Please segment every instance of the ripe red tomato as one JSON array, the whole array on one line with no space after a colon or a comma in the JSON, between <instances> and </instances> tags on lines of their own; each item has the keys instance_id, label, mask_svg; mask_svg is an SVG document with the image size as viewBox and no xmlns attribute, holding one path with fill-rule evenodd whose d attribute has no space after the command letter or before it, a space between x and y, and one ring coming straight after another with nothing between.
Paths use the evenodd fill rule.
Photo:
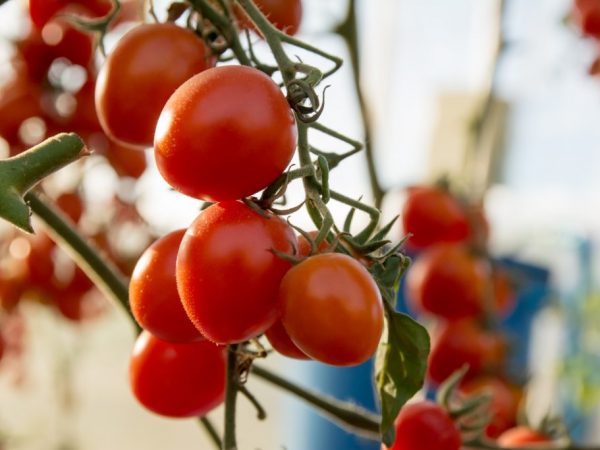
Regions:
<instances>
[{"instance_id":1,"label":"ripe red tomato","mask_svg":"<svg viewBox=\"0 0 600 450\"><path fill-rule=\"evenodd\" d=\"M310 255L312 249L311 245L307 239L302 235L298 235L298 255L302 256L306 256ZM318 246L316 250L317 253L321 253L327 251L330 245L326 240L323 240ZM310 238L314 240L318 235L318 231L309 231Z\"/></svg>"},{"instance_id":2,"label":"ripe red tomato","mask_svg":"<svg viewBox=\"0 0 600 450\"><path fill-rule=\"evenodd\" d=\"M396 436L393 446L389 448L382 444L382 450L459 450L462 443L460 432L447 412L439 405L430 401L422 401L405 405L401 410L395 422Z\"/></svg>"},{"instance_id":3,"label":"ripe red tomato","mask_svg":"<svg viewBox=\"0 0 600 450\"><path fill-rule=\"evenodd\" d=\"M451 375L465 364L469 364L469 369L464 379L468 379L483 372L497 370L504 360L506 344L503 338L499 335L483 330L476 321L462 320L443 324L439 333L434 336L433 345L429 358L428 373L428 380L436 384L442 383Z\"/></svg>"},{"instance_id":4,"label":"ripe red tomato","mask_svg":"<svg viewBox=\"0 0 600 450\"><path fill-rule=\"evenodd\" d=\"M168 183L177 190L192 197L212 201L233 200L248 196L264 188L283 172L292 158L296 142L296 132L294 117L286 100L279 88L268 76L256 69L244 66L224 66L207 70L195 76L182 85L170 98L161 114L155 136L155 156L159 171Z\"/></svg>"},{"instance_id":5,"label":"ripe red tomato","mask_svg":"<svg viewBox=\"0 0 600 450\"><path fill-rule=\"evenodd\" d=\"M600 38L600 3L596 0L575 0L573 11L574 20L579 26L584 35Z\"/></svg>"},{"instance_id":6,"label":"ripe red tomato","mask_svg":"<svg viewBox=\"0 0 600 450\"><path fill-rule=\"evenodd\" d=\"M136 320L142 327L161 339L173 342L186 342L203 339L200 333L191 322L184 310L177 289L175 274L177 253L186 229L181 229L168 234L154 242L140 257L133 272L129 287L129 297L131 310Z\"/></svg>"},{"instance_id":7,"label":"ripe red tomato","mask_svg":"<svg viewBox=\"0 0 600 450\"><path fill-rule=\"evenodd\" d=\"M57 205L74 223L78 223L83 214L84 209L83 200L77 192L64 192L59 195L56 200Z\"/></svg>"},{"instance_id":8,"label":"ripe red tomato","mask_svg":"<svg viewBox=\"0 0 600 450\"><path fill-rule=\"evenodd\" d=\"M470 234L470 226L467 213L460 203L449 193L439 188L427 186L417 186L409 189L401 214L404 233L412 233L407 245L417 248L422 248L444 242L462 242L468 239Z\"/></svg>"},{"instance_id":9,"label":"ripe red tomato","mask_svg":"<svg viewBox=\"0 0 600 450\"><path fill-rule=\"evenodd\" d=\"M281 321L277 320L265 333L265 335L272 346L279 353L288 357L298 359L311 359L305 353L296 346L285 329Z\"/></svg>"},{"instance_id":10,"label":"ripe red tomato","mask_svg":"<svg viewBox=\"0 0 600 450\"><path fill-rule=\"evenodd\" d=\"M172 343L161 340L144 330L136 341L130 361L129 370L130 386L137 400L149 410L161 415L171 417L185 417L202 416L223 402L225 389L226 367L225 349L205 340L191 343Z\"/></svg>"},{"instance_id":11,"label":"ripe red tomato","mask_svg":"<svg viewBox=\"0 0 600 450\"><path fill-rule=\"evenodd\" d=\"M292 341L305 353L313 359L329 364L341 366L357 365L369 359L377 348L383 329L383 305L378 287L366 269L358 262L349 256L337 253L326 253L309 257L291 269L282 280L279 295L282 322Z\"/></svg>"},{"instance_id":12,"label":"ripe red tomato","mask_svg":"<svg viewBox=\"0 0 600 450\"><path fill-rule=\"evenodd\" d=\"M186 232L178 252L176 273L178 290L185 310L194 324L207 339L223 344L241 342L265 332L277 320L277 297L280 281L292 264L273 254L272 249L292 255L296 239L294 232L288 224L276 216L263 217L240 202L231 201L215 204L203 211Z\"/></svg>"},{"instance_id":13,"label":"ripe red tomato","mask_svg":"<svg viewBox=\"0 0 600 450\"><path fill-rule=\"evenodd\" d=\"M161 111L171 94L187 79L211 66L213 61L203 41L191 31L170 23L139 25L123 36L104 64L98 76L95 96L98 115L104 131L113 139L131 145L146 147L152 147L155 128Z\"/></svg>"},{"instance_id":14,"label":"ripe red tomato","mask_svg":"<svg viewBox=\"0 0 600 450\"><path fill-rule=\"evenodd\" d=\"M491 438L496 438L504 431L516 425L517 414L521 397L521 390L517 387L498 377L488 376L482 376L462 383L460 387L460 392L469 395L480 395L487 392L491 397L488 410L492 419L485 430L487 436Z\"/></svg>"},{"instance_id":15,"label":"ripe red tomato","mask_svg":"<svg viewBox=\"0 0 600 450\"><path fill-rule=\"evenodd\" d=\"M547 436L526 426L517 426L517 427L507 430L498 437L497 444L505 448L519 448L524 446L524 444L541 443L549 443L553 441ZM531 445L527 445L527 447L532 447ZM545 448L546 446L540 446Z\"/></svg>"},{"instance_id":16,"label":"ripe red tomato","mask_svg":"<svg viewBox=\"0 0 600 450\"><path fill-rule=\"evenodd\" d=\"M274 25L280 30L289 35L295 35L298 31L302 18L302 4L301 0L255 0L256 5L270 21ZM235 12L239 22L239 27L256 30L253 23L240 6L236 6Z\"/></svg>"},{"instance_id":17,"label":"ripe red tomato","mask_svg":"<svg viewBox=\"0 0 600 450\"><path fill-rule=\"evenodd\" d=\"M430 313L444 318L453 320L476 316L482 313L484 306L484 299L486 284L486 276L485 265L470 254L467 248L460 245L446 244L439 244L428 249L421 254L410 268L406 277L406 295L411 309L418 313Z\"/></svg>"},{"instance_id":18,"label":"ripe red tomato","mask_svg":"<svg viewBox=\"0 0 600 450\"><path fill-rule=\"evenodd\" d=\"M88 17L95 18L104 16L110 12L112 8L112 2L109 0L74 0L70 1L60 0L29 0L29 11L30 17L34 25L41 30L48 22L51 19L60 12L63 13L67 10L74 8L80 14L81 5L85 8L83 15Z\"/></svg>"}]
</instances>

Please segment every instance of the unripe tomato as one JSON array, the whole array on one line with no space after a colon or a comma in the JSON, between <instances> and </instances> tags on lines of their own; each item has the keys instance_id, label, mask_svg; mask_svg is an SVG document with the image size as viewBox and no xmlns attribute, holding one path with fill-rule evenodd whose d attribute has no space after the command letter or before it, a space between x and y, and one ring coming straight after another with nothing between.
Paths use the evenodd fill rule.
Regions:
<instances>
[{"instance_id":1,"label":"unripe tomato","mask_svg":"<svg viewBox=\"0 0 600 450\"><path fill-rule=\"evenodd\" d=\"M224 66L207 70L195 76L179 87L170 98L162 111L155 135L155 156L160 173L173 188L189 196L210 201L234 200L251 195L267 186L283 172L292 158L296 143L296 130L294 116L284 96L275 82L259 70L244 66Z\"/></svg>"},{"instance_id":2,"label":"unripe tomato","mask_svg":"<svg viewBox=\"0 0 600 450\"><path fill-rule=\"evenodd\" d=\"M281 321L277 320L265 333L265 335L272 346L277 352L288 357L298 359L311 359L305 353L296 346L285 329Z\"/></svg>"},{"instance_id":3,"label":"unripe tomato","mask_svg":"<svg viewBox=\"0 0 600 450\"><path fill-rule=\"evenodd\" d=\"M185 310L194 324L207 339L224 344L244 341L265 332L277 320L277 296L281 280L292 264L275 255L272 249L292 255L296 239L294 232L288 224L276 216L263 217L240 202L231 201L215 204L204 210L186 231L179 250L176 266L177 287Z\"/></svg>"},{"instance_id":4,"label":"unripe tomato","mask_svg":"<svg viewBox=\"0 0 600 450\"><path fill-rule=\"evenodd\" d=\"M161 339L173 342L186 342L204 339L191 322L184 310L178 293L175 275L177 254L186 229L181 229L168 234L154 242L140 257L133 272L129 287L129 296L131 310L136 320L142 327Z\"/></svg>"},{"instance_id":5,"label":"unripe tomato","mask_svg":"<svg viewBox=\"0 0 600 450\"><path fill-rule=\"evenodd\" d=\"M313 255L292 268L282 280L279 295L282 322L292 341L307 355L316 360L329 364L341 366L350 366L359 364L369 359L377 348L383 329L383 305L378 287L369 273L359 262L349 256L337 253Z\"/></svg>"},{"instance_id":6,"label":"unripe tomato","mask_svg":"<svg viewBox=\"0 0 600 450\"><path fill-rule=\"evenodd\" d=\"M407 300L412 310L419 313L428 313L452 320L476 316L482 313L484 309L484 297L487 283L485 265L470 254L466 248L459 245L441 244L432 247L423 252L416 260L409 270L406 277L406 290Z\"/></svg>"},{"instance_id":7,"label":"unripe tomato","mask_svg":"<svg viewBox=\"0 0 600 450\"><path fill-rule=\"evenodd\" d=\"M212 65L212 58L202 40L191 31L170 23L139 25L123 36L104 64L98 76L95 97L99 119L104 131L112 138L127 144L143 147L151 147L157 122L161 111L170 96L183 82Z\"/></svg>"},{"instance_id":8,"label":"unripe tomato","mask_svg":"<svg viewBox=\"0 0 600 450\"><path fill-rule=\"evenodd\" d=\"M401 217L404 233L412 233L408 245L417 248L424 248L436 244L446 242L458 243L467 240L470 234L470 225L466 211L458 201L448 192L435 187L425 186L419 186L408 189L408 194L401 213Z\"/></svg>"},{"instance_id":9,"label":"unripe tomato","mask_svg":"<svg viewBox=\"0 0 600 450\"><path fill-rule=\"evenodd\" d=\"M462 368L466 364L470 367L464 378L469 379L481 373L497 370L504 360L506 349L506 343L500 335L482 329L477 322L470 320L462 320L443 324L440 332L434 335L432 349L430 354L427 375L429 381L438 384L442 383L456 371Z\"/></svg>"},{"instance_id":10,"label":"unripe tomato","mask_svg":"<svg viewBox=\"0 0 600 450\"><path fill-rule=\"evenodd\" d=\"M165 416L177 418L202 416L223 402L225 389L226 367L225 349L205 340L191 343L171 343L160 339L145 331L137 338L129 364L129 378L132 391L139 402L152 412Z\"/></svg>"},{"instance_id":11,"label":"unripe tomato","mask_svg":"<svg viewBox=\"0 0 600 450\"><path fill-rule=\"evenodd\" d=\"M507 430L498 437L497 444L504 448L518 448L526 446L529 448L532 447L537 447L528 444L547 444L553 441L547 436L526 426L517 426L517 427ZM547 448L547 445L540 445L540 448Z\"/></svg>"},{"instance_id":12,"label":"unripe tomato","mask_svg":"<svg viewBox=\"0 0 600 450\"><path fill-rule=\"evenodd\" d=\"M422 401L405 405L401 410L395 422L396 437L393 445L389 448L382 444L381 450L460 450L462 442L459 430L447 412L439 405L430 401Z\"/></svg>"},{"instance_id":13,"label":"unripe tomato","mask_svg":"<svg viewBox=\"0 0 600 450\"><path fill-rule=\"evenodd\" d=\"M269 20L274 25L280 30L289 35L295 35L298 31L302 18L302 4L301 0L255 0L256 5ZM236 5L235 10L236 15L239 21L239 26L242 28L255 29L254 25L250 19L245 13L242 8Z\"/></svg>"}]
</instances>

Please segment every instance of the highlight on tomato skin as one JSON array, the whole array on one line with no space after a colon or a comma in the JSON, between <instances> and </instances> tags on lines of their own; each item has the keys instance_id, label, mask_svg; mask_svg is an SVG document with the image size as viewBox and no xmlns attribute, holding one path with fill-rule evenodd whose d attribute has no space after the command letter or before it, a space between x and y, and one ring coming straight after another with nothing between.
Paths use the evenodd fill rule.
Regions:
<instances>
[{"instance_id":1,"label":"highlight on tomato skin","mask_svg":"<svg viewBox=\"0 0 600 450\"><path fill-rule=\"evenodd\" d=\"M381 450L460 450L462 442L459 430L447 412L439 405L429 400L406 404L401 410L395 422L395 442L390 448L382 444Z\"/></svg>"},{"instance_id":2,"label":"highlight on tomato skin","mask_svg":"<svg viewBox=\"0 0 600 450\"><path fill-rule=\"evenodd\" d=\"M292 255L297 244L294 231L285 221L274 215L263 217L241 202L231 201L214 204L203 211L186 231L178 253L176 268L177 286L184 309L198 330L209 340L222 344L242 342L264 333L278 319L277 298L281 280L292 264L274 254L273 250Z\"/></svg>"},{"instance_id":3,"label":"highlight on tomato skin","mask_svg":"<svg viewBox=\"0 0 600 450\"><path fill-rule=\"evenodd\" d=\"M340 366L349 366L361 364L370 358L376 350L383 330L383 305L379 289L369 273L359 262L349 256L338 253L326 253L312 256L293 267L283 278L279 292L279 302L282 323L294 344L307 355L316 360L328 364Z\"/></svg>"},{"instance_id":4,"label":"highlight on tomato skin","mask_svg":"<svg viewBox=\"0 0 600 450\"><path fill-rule=\"evenodd\" d=\"M175 418L181 418L202 416L221 404L224 398L226 374L226 349L208 341L202 341L190 343L171 343L160 339L144 330L137 339L130 359L129 370L130 387L135 397L145 408L159 415Z\"/></svg>"},{"instance_id":5,"label":"highlight on tomato skin","mask_svg":"<svg viewBox=\"0 0 600 450\"><path fill-rule=\"evenodd\" d=\"M129 291L130 307L135 319L142 327L163 340L174 342L189 342L205 339L191 322L184 309L179 296L175 277L177 253L186 229L180 229L167 234L156 241L147 248L138 260L130 280Z\"/></svg>"},{"instance_id":6,"label":"highlight on tomato skin","mask_svg":"<svg viewBox=\"0 0 600 450\"><path fill-rule=\"evenodd\" d=\"M139 24L123 36L108 56L98 75L95 96L96 107L102 128L113 140L131 146L152 147L156 125L163 106L179 86L194 75L212 66L214 62L204 42L190 30L168 23Z\"/></svg>"},{"instance_id":7,"label":"highlight on tomato skin","mask_svg":"<svg viewBox=\"0 0 600 450\"><path fill-rule=\"evenodd\" d=\"M257 69L245 66L222 66L209 69L194 76L179 87L166 103L156 127L154 153L159 172L169 185L183 194L206 201L227 201L247 197L265 188L284 172L292 158L296 149L297 133L293 112L278 85L269 77Z\"/></svg>"}]
</instances>

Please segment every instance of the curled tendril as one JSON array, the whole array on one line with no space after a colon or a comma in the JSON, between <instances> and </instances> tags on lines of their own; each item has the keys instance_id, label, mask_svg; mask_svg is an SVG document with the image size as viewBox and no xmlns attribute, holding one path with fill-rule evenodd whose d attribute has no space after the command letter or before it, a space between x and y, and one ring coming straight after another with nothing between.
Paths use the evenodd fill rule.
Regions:
<instances>
[{"instance_id":1,"label":"curled tendril","mask_svg":"<svg viewBox=\"0 0 600 450\"><path fill-rule=\"evenodd\" d=\"M286 85L288 93L287 98L292 108L298 115L300 120L304 123L312 123L317 121L320 117L324 109L325 103L325 92L328 86L323 89L323 101L320 101L318 96L313 87L309 82L303 79L294 79Z\"/></svg>"}]
</instances>

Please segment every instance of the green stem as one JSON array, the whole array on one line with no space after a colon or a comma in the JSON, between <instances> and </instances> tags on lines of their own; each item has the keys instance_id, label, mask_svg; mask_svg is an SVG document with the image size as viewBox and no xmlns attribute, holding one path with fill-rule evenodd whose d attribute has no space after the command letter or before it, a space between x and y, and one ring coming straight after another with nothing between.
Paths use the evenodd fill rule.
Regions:
<instances>
[{"instance_id":1,"label":"green stem","mask_svg":"<svg viewBox=\"0 0 600 450\"><path fill-rule=\"evenodd\" d=\"M101 257L101 251L81 236L62 213L50 205L45 203L33 193L29 192L25 197L31 209L46 226L51 237L66 250L77 264L103 292L107 297L113 300L132 318L128 298L128 281L113 263ZM133 324L140 330L136 322L132 320Z\"/></svg>"},{"instance_id":2,"label":"green stem","mask_svg":"<svg viewBox=\"0 0 600 450\"><path fill-rule=\"evenodd\" d=\"M217 431L212 422L207 416L204 416L199 418L200 423L217 449L222 450L222 442L218 432Z\"/></svg>"},{"instance_id":3,"label":"green stem","mask_svg":"<svg viewBox=\"0 0 600 450\"><path fill-rule=\"evenodd\" d=\"M239 378L237 360L237 344L231 344L227 350L227 376L226 381L224 429L223 450L237 450L236 431L236 404L238 389Z\"/></svg>"},{"instance_id":4,"label":"green stem","mask_svg":"<svg viewBox=\"0 0 600 450\"><path fill-rule=\"evenodd\" d=\"M386 192L381 185L377 172L375 161L374 149L372 143L372 122L361 86L360 59L358 44L358 39L355 0L349 0L347 13L344 21L335 30L345 41L349 51L352 66L353 80L354 86L358 101L363 124L365 141L365 152L370 183L375 207L380 209Z\"/></svg>"},{"instance_id":5,"label":"green stem","mask_svg":"<svg viewBox=\"0 0 600 450\"><path fill-rule=\"evenodd\" d=\"M319 394L301 387L273 373L266 369L254 364L252 367L252 373L264 380L304 400L338 425L354 433L373 440L379 441L379 429L380 417L377 415L361 407L349 402L344 402L337 399Z\"/></svg>"},{"instance_id":6,"label":"green stem","mask_svg":"<svg viewBox=\"0 0 600 450\"><path fill-rule=\"evenodd\" d=\"M242 65L251 66L252 64L240 41L238 31L233 22L222 15L206 0L188 0L189 3L216 27L229 45L235 56Z\"/></svg>"}]
</instances>

